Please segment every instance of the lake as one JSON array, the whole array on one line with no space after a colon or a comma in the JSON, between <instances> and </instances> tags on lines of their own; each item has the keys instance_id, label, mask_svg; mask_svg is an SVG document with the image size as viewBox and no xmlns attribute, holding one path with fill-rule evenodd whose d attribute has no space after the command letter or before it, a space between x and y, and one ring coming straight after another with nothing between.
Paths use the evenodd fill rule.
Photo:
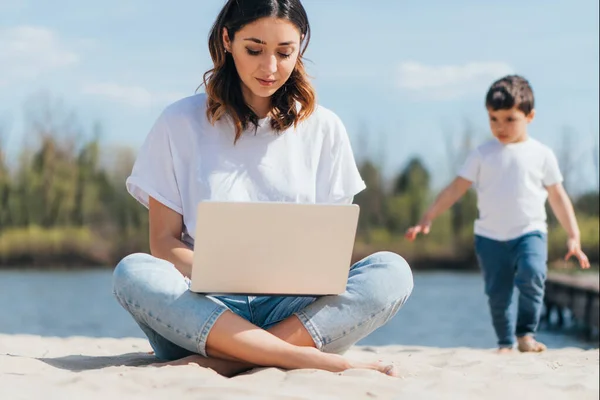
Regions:
<instances>
[{"instance_id":1,"label":"lake","mask_svg":"<svg viewBox=\"0 0 600 400\"><path fill-rule=\"evenodd\" d=\"M111 286L112 273L110 269L73 271L28 271L10 270L0 271L0 334L26 334L63 337L72 336L113 337L144 337L140 329L114 299ZM361 341L361 345L408 345L448 347L494 348L496 341L487 307L481 276L476 273L434 272L416 273L415 274L415 288L410 299L393 320ZM572 332L556 332L543 326L537 337L547 344L549 348L574 347L584 348L597 347L597 343L585 342Z\"/></svg>"}]
</instances>

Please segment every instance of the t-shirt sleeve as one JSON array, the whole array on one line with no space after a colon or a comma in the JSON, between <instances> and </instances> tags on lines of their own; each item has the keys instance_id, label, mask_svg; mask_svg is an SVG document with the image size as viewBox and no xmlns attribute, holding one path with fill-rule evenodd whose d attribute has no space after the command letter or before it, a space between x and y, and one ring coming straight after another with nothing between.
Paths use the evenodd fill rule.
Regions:
<instances>
[{"instance_id":1,"label":"t-shirt sleeve","mask_svg":"<svg viewBox=\"0 0 600 400\"><path fill-rule=\"evenodd\" d=\"M543 184L546 186L551 186L563 182L563 177L558 164L558 161L553 151L549 149L544 163Z\"/></svg>"},{"instance_id":2,"label":"t-shirt sleeve","mask_svg":"<svg viewBox=\"0 0 600 400\"><path fill-rule=\"evenodd\" d=\"M342 122L337 120L335 126L334 142L331 151L329 187L328 194L328 203L335 203L346 202L367 187L361 176L356 163L350 141L346 130Z\"/></svg>"},{"instance_id":3,"label":"t-shirt sleeve","mask_svg":"<svg viewBox=\"0 0 600 400\"><path fill-rule=\"evenodd\" d=\"M478 149L475 149L470 152L465 161L461 167L458 172L458 176L472 182L477 182L477 177L478 179L481 163L481 157Z\"/></svg>"},{"instance_id":4,"label":"t-shirt sleeve","mask_svg":"<svg viewBox=\"0 0 600 400\"><path fill-rule=\"evenodd\" d=\"M139 151L130 176L126 179L126 187L129 193L145 207L149 209L149 197L153 198L178 213L183 215L182 203L174 168L172 142L165 112L163 112L154 124Z\"/></svg>"},{"instance_id":5,"label":"t-shirt sleeve","mask_svg":"<svg viewBox=\"0 0 600 400\"><path fill-rule=\"evenodd\" d=\"M353 195L352 197L340 198L342 199L337 200L335 204L353 204L354 199Z\"/></svg>"}]
</instances>

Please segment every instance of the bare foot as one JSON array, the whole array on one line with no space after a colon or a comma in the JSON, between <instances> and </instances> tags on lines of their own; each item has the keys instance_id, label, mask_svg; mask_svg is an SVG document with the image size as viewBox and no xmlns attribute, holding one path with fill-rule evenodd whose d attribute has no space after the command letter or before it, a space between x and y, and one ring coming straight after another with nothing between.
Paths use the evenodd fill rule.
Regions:
<instances>
[{"instance_id":1,"label":"bare foot","mask_svg":"<svg viewBox=\"0 0 600 400\"><path fill-rule=\"evenodd\" d=\"M398 372L392 364L385 364L381 362L372 363L358 362L353 362L338 354L324 353L314 348L303 347L303 352L311 357L311 361L305 361L304 365L300 365L296 368L310 368L323 369L332 372L342 372L351 369L364 369L375 370L390 376L398 376Z\"/></svg>"},{"instance_id":2,"label":"bare foot","mask_svg":"<svg viewBox=\"0 0 600 400\"><path fill-rule=\"evenodd\" d=\"M372 364L371 363L372 368L370 368L389 376L395 377L399 377L399 372L393 364L385 364L381 362L378 363Z\"/></svg>"},{"instance_id":3,"label":"bare foot","mask_svg":"<svg viewBox=\"0 0 600 400\"><path fill-rule=\"evenodd\" d=\"M253 368L247 364L231 361L223 360L215 358L208 358L198 355L192 355L178 360L150 364L149 366L157 367L189 365L196 365L200 367L212 369L219 374L226 377L232 377Z\"/></svg>"},{"instance_id":4,"label":"bare foot","mask_svg":"<svg viewBox=\"0 0 600 400\"><path fill-rule=\"evenodd\" d=\"M192 355L178 360L150 364L147 366L154 367L176 366L191 365L196 365L200 367L212 369L219 374L225 377L232 377L254 368L248 364L214 358L208 358L198 355ZM384 364L379 362L377 363L349 363L346 368L339 371L340 373L345 369L364 369L375 370L389 376L398 377L398 372L393 364ZM342 358L342 356L332 355L330 356Z\"/></svg>"},{"instance_id":5,"label":"bare foot","mask_svg":"<svg viewBox=\"0 0 600 400\"><path fill-rule=\"evenodd\" d=\"M543 343L536 341L534 337L527 335L528 336L518 337L518 348L520 352L544 352L547 348Z\"/></svg>"},{"instance_id":6,"label":"bare foot","mask_svg":"<svg viewBox=\"0 0 600 400\"><path fill-rule=\"evenodd\" d=\"M513 349L508 347L500 347L502 348L498 348L497 351L498 354L505 354L512 353Z\"/></svg>"},{"instance_id":7,"label":"bare foot","mask_svg":"<svg viewBox=\"0 0 600 400\"><path fill-rule=\"evenodd\" d=\"M333 359L338 358L339 362L338 366L333 368L324 366L315 368L319 369L327 370L331 372L342 372L348 370L359 369L374 370L389 376L398 377L399 373L393 364L387 364L380 361L378 362L364 363L366 362L354 362L350 361L339 355L322 353ZM302 368L314 368L316 367L307 366Z\"/></svg>"}]
</instances>

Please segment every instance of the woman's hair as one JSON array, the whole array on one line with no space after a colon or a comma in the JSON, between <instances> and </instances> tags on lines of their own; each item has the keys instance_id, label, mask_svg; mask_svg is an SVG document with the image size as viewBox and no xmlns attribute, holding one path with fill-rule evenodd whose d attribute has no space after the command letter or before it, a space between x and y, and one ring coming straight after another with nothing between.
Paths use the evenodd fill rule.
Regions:
<instances>
[{"instance_id":1,"label":"woman's hair","mask_svg":"<svg viewBox=\"0 0 600 400\"><path fill-rule=\"evenodd\" d=\"M223 41L223 28L227 29L230 40L234 39L235 34L244 26L264 17L273 17L290 21L298 28L303 38L296 65L288 80L271 97L271 127L278 133L308 117L315 109L316 97L314 89L308 80L302 58L310 39L310 29L307 14L299 0L228 0L214 23L209 36L209 49L214 67L204 74L203 81L207 95L207 118L213 124L226 114L232 118L235 126L235 142L239 139L242 133L251 123L256 128L258 124L258 117L245 102L242 91L241 82L232 57L230 53L226 53Z\"/></svg>"}]
</instances>

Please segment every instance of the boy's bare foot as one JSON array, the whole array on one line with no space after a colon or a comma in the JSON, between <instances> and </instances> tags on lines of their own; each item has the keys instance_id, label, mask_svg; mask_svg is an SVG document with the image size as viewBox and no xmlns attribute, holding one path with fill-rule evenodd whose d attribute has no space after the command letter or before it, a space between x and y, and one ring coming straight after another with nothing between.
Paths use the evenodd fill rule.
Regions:
<instances>
[{"instance_id":1,"label":"boy's bare foot","mask_svg":"<svg viewBox=\"0 0 600 400\"><path fill-rule=\"evenodd\" d=\"M500 354L505 354L512 353L513 349L509 347L501 347L497 349L497 353Z\"/></svg>"},{"instance_id":2,"label":"boy's bare foot","mask_svg":"<svg viewBox=\"0 0 600 400\"><path fill-rule=\"evenodd\" d=\"M547 348L543 343L536 341L534 337L529 335L518 338L518 350L521 352L544 352Z\"/></svg>"}]
</instances>

